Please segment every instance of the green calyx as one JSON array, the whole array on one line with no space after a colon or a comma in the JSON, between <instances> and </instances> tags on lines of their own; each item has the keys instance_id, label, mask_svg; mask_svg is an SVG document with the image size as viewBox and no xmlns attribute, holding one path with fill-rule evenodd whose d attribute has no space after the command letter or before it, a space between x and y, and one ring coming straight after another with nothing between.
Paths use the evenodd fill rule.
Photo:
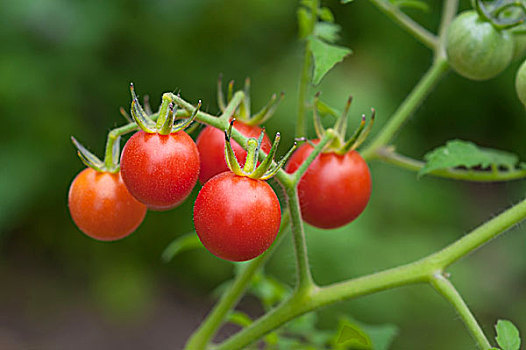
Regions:
<instances>
[{"instance_id":1,"label":"green calyx","mask_svg":"<svg viewBox=\"0 0 526 350\"><path fill-rule=\"evenodd\" d=\"M158 113L153 113L150 107L148 96L144 96L144 109L140 104L134 90L133 84L131 84L132 101L131 116L121 106L120 113L130 123L114 129L109 132L107 138L104 160L101 160L80 143L73 137L71 137L72 141L78 152L79 157L85 165L99 172L104 172L117 173L120 169L119 161L120 157L120 141L122 135L135 131L139 128L147 132L166 134L184 129L190 125L196 116L201 105L200 100L197 107L191 115L189 111L183 110L177 111L172 100L175 96L169 93L164 94L162 103ZM174 119L188 118L178 125L174 125Z\"/></svg>"},{"instance_id":2,"label":"green calyx","mask_svg":"<svg viewBox=\"0 0 526 350\"><path fill-rule=\"evenodd\" d=\"M146 102L147 110L143 109L139 101L135 92L133 83L130 84L130 89L132 97L131 109L131 113L133 120L139 127L142 131L149 133L157 133L162 135L166 135L186 129L194 120L202 104L203 103L199 100L198 104L194 111L190 116L190 117L177 124L174 124L177 116L177 107L174 102L171 93L163 93L161 105L159 109L157 121L155 123L150 116L152 114L149 106Z\"/></svg>"},{"instance_id":3,"label":"green calyx","mask_svg":"<svg viewBox=\"0 0 526 350\"><path fill-rule=\"evenodd\" d=\"M526 4L521 0L497 0L485 5L482 0L472 0L473 7L481 18L491 23L497 30L504 30L514 28L520 26L526 22Z\"/></svg>"},{"instance_id":4,"label":"green calyx","mask_svg":"<svg viewBox=\"0 0 526 350\"><path fill-rule=\"evenodd\" d=\"M365 141L371 130L375 119L375 109L371 107L371 112L372 112L369 124L366 125L366 118L365 114L362 115L360 124L351 137L347 141L345 138L347 127L347 117L352 101L352 96L349 97L347 101L343 112L340 113L320 100L319 97L320 93L317 93L314 98L313 105L313 119L315 129L318 139L322 139L326 133L330 131L335 133L336 137L334 137L333 141L326 146L325 152L334 152L338 154L343 154L356 149ZM327 115L331 115L335 117L336 121L333 128L326 130L323 126L321 121L320 114Z\"/></svg>"},{"instance_id":5,"label":"green calyx","mask_svg":"<svg viewBox=\"0 0 526 350\"><path fill-rule=\"evenodd\" d=\"M233 117L246 124L251 125L260 125L272 117L279 104L284 97L284 93L282 92L278 95L274 93L269 101L260 111L253 115L251 113L250 85L250 79L246 77L244 89L243 88L244 96L239 108L234 113ZM222 75L220 75L218 79L218 91L217 93L218 105L221 111L224 112L228 103L232 100L234 88L234 81L230 81L227 88L226 102L223 92L222 81Z\"/></svg>"},{"instance_id":6,"label":"green calyx","mask_svg":"<svg viewBox=\"0 0 526 350\"><path fill-rule=\"evenodd\" d=\"M287 153L277 164L273 162L280 139L280 132L276 133L275 139L269 152L258 166L258 158L262 145L264 131L263 129L258 139L250 138L247 141L247 154L244 166L241 167L236 157L231 145L231 137L232 129L235 119L230 122L229 128L225 132L225 157L228 168L237 175L248 177L253 179L266 180L272 178L285 164L290 157L297 146L296 141Z\"/></svg>"}]
</instances>

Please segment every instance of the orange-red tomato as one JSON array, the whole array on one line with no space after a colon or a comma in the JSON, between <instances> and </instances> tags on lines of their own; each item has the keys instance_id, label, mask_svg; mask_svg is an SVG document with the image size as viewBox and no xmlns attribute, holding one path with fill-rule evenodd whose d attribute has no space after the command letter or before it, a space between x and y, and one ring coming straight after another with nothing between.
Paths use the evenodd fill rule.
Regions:
<instances>
[{"instance_id":1,"label":"orange-red tomato","mask_svg":"<svg viewBox=\"0 0 526 350\"><path fill-rule=\"evenodd\" d=\"M196 232L204 246L213 254L223 259L233 261L244 261L252 259L260 255L267 250L275 239L279 229L281 218L281 211L278 198L270 186L264 181L236 175L231 172L223 172L209 180L202 188L196 200L194 207L194 223Z\"/></svg>"},{"instance_id":2,"label":"orange-red tomato","mask_svg":"<svg viewBox=\"0 0 526 350\"><path fill-rule=\"evenodd\" d=\"M225 139L224 132L211 126L206 126L201 132L196 141L197 146L199 150L200 160L201 165L199 177L199 181L203 184L215 175L229 170L225 161ZM260 127L247 125L239 121L235 121L234 127L242 134L247 137L258 138L262 130ZM231 144L237 159L242 167L245 163L247 152L236 142L232 140ZM271 141L265 133L262 143L262 148L267 154L271 148Z\"/></svg>"},{"instance_id":3,"label":"orange-red tomato","mask_svg":"<svg viewBox=\"0 0 526 350\"><path fill-rule=\"evenodd\" d=\"M146 212L146 206L138 201L129 193L122 180L120 173L99 172L87 167L75 177L69 189L68 202L71 217L80 230L92 238L103 241L112 241L126 237L134 231L144 219Z\"/></svg>"},{"instance_id":4,"label":"orange-red tomato","mask_svg":"<svg viewBox=\"0 0 526 350\"><path fill-rule=\"evenodd\" d=\"M302 217L306 222L314 226L327 229L339 227L351 222L363 212L369 200L371 192L371 178L368 166L358 152L350 151L342 156L333 152L321 153L310 165L298 184L298 194L300 202ZM313 150L312 146L307 143L301 146L291 157L286 167L286 171L290 173L295 172Z\"/></svg>"}]
</instances>

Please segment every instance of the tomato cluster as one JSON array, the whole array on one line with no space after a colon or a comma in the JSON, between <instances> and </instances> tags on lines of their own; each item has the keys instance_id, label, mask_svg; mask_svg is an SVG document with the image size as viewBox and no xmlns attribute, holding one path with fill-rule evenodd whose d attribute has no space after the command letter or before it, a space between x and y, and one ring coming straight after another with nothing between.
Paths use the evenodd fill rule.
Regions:
<instances>
[{"instance_id":1,"label":"tomato cluster","mask_svg":"<svg viewBox=\"0 0 526 350\"><path fill-rule=\"evenodd\" d=\"M223 131L209 126L203 129L195 142L183 129L189 125L198 112L199 105L187 121L179 125L174 125L176 113L170 98L163 97L156 124L142 109L132 88L132 116L141 129L126 142L121 155L118 144L108 144L106 158L103 163L73 139L84 162L91 167L82 171L72 182L68 199L71 216L81 231L96 240L109 241L124 238L133 232L143 220L147 210L169 210L179 205L187 198L199 179L203 185L195 202L193 214L196 233L205 247L216 256L229 261L246 261L259 256L271 246L279 230L281 219L280 203L276 194L266 181L280 169L272 162L280 137L278 133L272 145L263 129L248 122L231 122L228 130ZM298 185L302 218L311 225L322 228L335 228L353 221L366 207L371 191L371 181L368 167L358 153L342 143L339 147L328 148L312 162ZM298 169L313 150L318 140L303 144L294 154L291 150L285 158L292 156L285 170L291 174ZM229 138L233 128L249 139L243 147ZM259 149L268 154L266 159L259 162ZM345 128L342 123L339 136L342 142Z\"/></svg>"}]
</instances>

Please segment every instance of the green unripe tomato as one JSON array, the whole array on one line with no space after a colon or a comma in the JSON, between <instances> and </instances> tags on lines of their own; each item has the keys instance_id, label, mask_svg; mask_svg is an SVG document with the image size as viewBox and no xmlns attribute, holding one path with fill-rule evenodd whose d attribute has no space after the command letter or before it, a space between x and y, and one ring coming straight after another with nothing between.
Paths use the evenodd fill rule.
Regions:
<instances>
[{"instance_id":1,"label":"green unripe tomato","mask_svg":"<svg viewBox=\"0 0 526 350\"><path fill-rule=\"evenodd\" d=\"M514 51L514 42L512 36L509 32L498 30L490 23L481 19L475 11L467 11L462 13L454 19L448 29L446 39L446 49L448 60L450 64L456 72L465 77L474 80L486 80L495 77L505 69L511 62Z\"/></svg>"},{"instance_id":2,"label":"green unripe tomato","mask_svg":"<svg viewBox=\"0 0 526 350\"><path fill-rule=\"evenodd\" d=\"M515 83L517 94L521 102L526 106L526 62L525 60L519 68L517 72Z\"/></svg>"}]
</instances>

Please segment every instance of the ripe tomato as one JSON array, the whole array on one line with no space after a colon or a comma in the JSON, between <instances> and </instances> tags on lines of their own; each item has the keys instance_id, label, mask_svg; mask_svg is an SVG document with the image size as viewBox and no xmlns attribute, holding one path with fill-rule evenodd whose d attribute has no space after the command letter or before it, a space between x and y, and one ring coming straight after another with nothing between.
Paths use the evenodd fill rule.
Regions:
<instances>
[{"instance_id":1,"label":"ripe tomato","mask_svg":"<svg viewBox=\"0 0 526 350\"><path fill-rule=\"evenodd\" d=\"M484 80L492 78L496 76L504 70L511 62L514 52L514 43L512 35L509 32L496 29L492 24L480 18L476 11L465 11L455 18L450 25L447 32L446 41L446 49L448 57L448 61L455 70L461 75L473 80Z\"/></svg>"},{"instance_id":2,"label":"ripe tomato","mask_svg":"<svg viewBox=\"0 0 526 350\"><path fill-rule=\"evenodd\" d=\"M217 175L205 183L196 200L194 207L194 223L196 232L204 246L213 254L223 259L233 261L245 261L257 257L270 247L276 236L279 229L281 218L281 211L278 199L271 187L264 181L236 175L229 171Z\"/></svg>"},{"instance_id":3,"label":"ripe tomato","mask_svg":"<svg viewBox=\"0 0 526 350\"><path fill-rule=\"evenodd\" d=\"M122 180L120 173L99 172L87 167L75 177L69 189L68 202L70 214L78 228L87 235L98 240L107 241L117 240L126 237L136 229L143 220L146 213L146 206L139 202L129 193Z\"/></svg>"},{"instance_id":4,"label":"ripe tomato","mask_svg":"<svg viewBox=\"0 0 526 350\"><path fill-rule=\"evenodd\" d=\"M358 152L351 151L343 155L339 155L333 152L321 153L311 164L301 179L298 185L298 192L303 219L308 223L319 228L336 228L351 222L362 213L368 203L371 192L371 179L368 166ZM292 156L286 167L286 171L291 173L297 170L313 149L312 145L305 143Z\"/></svg>"},{"instance_id":5,"label":"ripe tomato","mask_svg":"<svg viewBox=\"0 0 526 350\"><path fill-rule=\"evenodd\" d=\"M146 205L151 209L158 210L168 210L180 204L189 195L197 180L199 172L199 153L194 141L184 131L163 135L156 133L147 133L143 131L139 131L132 136L124 146L121 159L121 169L123 181L130 192L135 198Z\"/></svg>"},{"instance_id":6,"label":"ripe tomato","mask_svg":"<svg viewBox=\"0 0 526 350\"><path fill-rule=\"evenodd\" d=\"M199 177L199 181L203 184L215 175L229 170L225 161L225 141L224 134L221 130L207 125L201 132L196 141L197 146L199 150L201 166ZM239 121L235 121L235 128L242 134L247 137L258 138L262 130L260 127L247 125ZM237 142L233 141L231 145L242 168L243 164L244 165L247 153ZM265 133L262 143L262 148L267 154L271 149L271 141Z\"/></svg>"}]
</instances>

